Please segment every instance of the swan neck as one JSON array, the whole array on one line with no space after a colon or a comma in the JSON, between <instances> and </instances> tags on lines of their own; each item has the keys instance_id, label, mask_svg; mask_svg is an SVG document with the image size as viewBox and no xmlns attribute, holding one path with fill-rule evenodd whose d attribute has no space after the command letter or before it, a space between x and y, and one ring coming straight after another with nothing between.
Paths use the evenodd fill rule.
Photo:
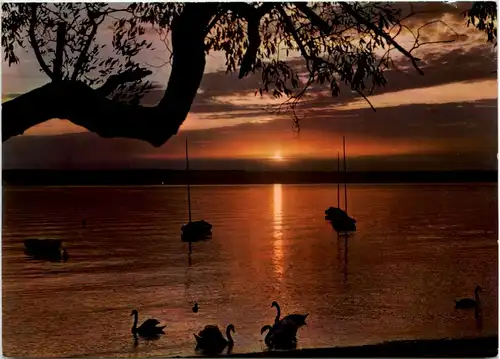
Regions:
<instances>
[{"instance_id":1,"label":"swan neck","mask_svg":"<svg viewBox=\"0 0 500 359\"><path fill-rule=\"evenodd\" d=\"M277 314L275 320L275 322L278 322L280 319L281 312L279 304L276 303L275 308L276 306Z\"/></svg>"},{"instance_id":2,"label":"swan neck","mask_svg":"<svg viewBox=\"0 0 500 359\"><path fill-rule=\"evenodd\" d=\"M233 343L233 339L231 335L231 331L230 330L231 326L228 326L226 330L227 341L230 343Z\"/></svg>"},{"instance_id":3,"label":"swan neck","mask_svg":"<svg viewBox=\"0 0 500 359\"><path fill-rule=\"evenodd\" d=\"M134 323L132 328L132 332L134 332L135 333L137 329L138 319L138 313L134 313Z\"/></svg>"},{"instance_id":4,"label":"swan neck","mask_svg":"<svg viewBox=\"0 0 500 359\"><path fill-rule=\"evenodd\" d=\"M268 325L265 325L261 330L262 334L263 333L267 331L271 331L272 330L272 326Z\"/></svg>"}]
</instances>

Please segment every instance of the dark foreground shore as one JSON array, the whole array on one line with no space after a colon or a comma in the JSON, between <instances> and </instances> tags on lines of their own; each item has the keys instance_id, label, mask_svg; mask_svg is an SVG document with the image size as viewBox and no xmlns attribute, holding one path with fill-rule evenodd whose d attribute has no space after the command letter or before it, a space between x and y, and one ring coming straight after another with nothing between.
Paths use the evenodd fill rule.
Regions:
<instances>
[{"instance_id":1,"label":"dark foreground shore","mask_svg":"<svg viewBox=\"0 0 500 359\"><path fill-rule=\"evenodd\" d=\"M326 348L304 349L290 351L276 352L260 352L228 355L232 357L331 357L350 358L354 357L358 358L365 357L453 357L482 358L498 356L498 336L493 337L473 338L455 339L421 340L387 342L379 344L359 346Z\"/></svg>"}]
</instances>

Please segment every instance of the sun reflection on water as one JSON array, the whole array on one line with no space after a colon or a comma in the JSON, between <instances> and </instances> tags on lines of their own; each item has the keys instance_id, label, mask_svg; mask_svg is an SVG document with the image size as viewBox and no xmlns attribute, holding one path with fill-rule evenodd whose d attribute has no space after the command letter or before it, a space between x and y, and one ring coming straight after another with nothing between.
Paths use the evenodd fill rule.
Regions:
<instances>
[{"instance_id":1,"label":"sun reflection on water","mask_svg":"<svg viewBox=\"0 0 500 359\"><path fill-rule=\"evenodd\" d=\"M282 184L274 184L273 187L273 255L272 259L275 273L280 279L283 275L284 271L283 258L283 217L282 194Z\"/></svg>"}]
</instances>

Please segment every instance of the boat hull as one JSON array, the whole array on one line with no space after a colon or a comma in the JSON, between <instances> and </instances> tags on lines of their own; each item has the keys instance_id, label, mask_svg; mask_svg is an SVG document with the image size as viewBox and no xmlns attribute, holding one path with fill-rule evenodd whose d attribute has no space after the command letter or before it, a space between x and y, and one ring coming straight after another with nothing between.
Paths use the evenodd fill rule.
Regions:
<instances>
[{"instance_id":1,"label":"boat hull","mask_svg":"<svg viewBox=\"0 0 500 359\"><path fill-rule=\"evenodd\" d=\"M47 260L56 261L63 260L67 260L68 256L67 252L62 246L62 241L58 239L25 239L24 242L25 250L25 254L35 259Z\"/></svg>"},{"instance_id":2,"label":"boat hull","mask_svg":"<svg viewBox=\"0 0 500 359\"><path fill-rule=\"evenodd\" d=\"M198 221L192 221L186 224L181 227L182 234L181 237L181 241L186 242L194 242L206 240L211 238L212 232L212 225L204 220Z\"/></svg>"},{"instance_id":3,"label":"boat hull","mask_svg":"<svg viewBox=\"0 0 500 359\"><path fill-rule=\"evenodd\" d=\"M331 222L333 228L338 232L352 232L356 231L356 220L353 218L348 216L346 212L341 209L334 207L329 207L325 212L325 219Z\"/></svg>"}]
</instances>

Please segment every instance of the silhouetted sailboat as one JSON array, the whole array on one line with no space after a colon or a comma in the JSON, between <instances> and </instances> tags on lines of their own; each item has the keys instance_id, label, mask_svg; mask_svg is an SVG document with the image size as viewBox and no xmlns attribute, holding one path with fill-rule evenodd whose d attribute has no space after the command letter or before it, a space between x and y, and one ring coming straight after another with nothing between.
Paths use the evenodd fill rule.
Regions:
<instances>
[{"instance_id":1,"label":"silhouetted sailboat","mask_svg":"<svg viewBox=\"0 0 500 359\"><path fill-rule=\"evenodd\" d=\"M348 216L347 209L348 205L347 196L346 169L346 161L345 140L345 136L343 136L343 148L344 170L344 191L345 207L345 211L340 208L340 182L337 183L337 207L329 207L325 212L325 219L330 221L334 229L339 233L345 233L349 232L356 231L356 220ZM340 174L340 158L338 153L338 174Z\"/></svg>"},{"instance_id":2,"label":"silhouetted sailboat","mask_svg":"<svg viewBox=\"0 0 500 359\"><path fill-rule=\"evenodd\" d=\"M68 258L68 253L66 249L62 246L62 241L58 239L41 239L33 238L24 240L25 252L27 255L35 259L39 259L53 261L59 261L61 260L66 261Z\"/></svg>"},{"instance_id":3,"label":"silhouetted sailboat","mask_svg":"<svg viewBox=\"0 0 500 359\"><path fill-rule=\"evenodd\" d=\"M184 242L194 242L207 239L211 237L212 231L212 225L204 220L192 221L191 208L191 200L190 179L188 174L187 194L188 200L188 223L181 227L182 234L181 239ZM186 137L186 171L189 175L188 141Z\"/></svg>"}]
</instances>

